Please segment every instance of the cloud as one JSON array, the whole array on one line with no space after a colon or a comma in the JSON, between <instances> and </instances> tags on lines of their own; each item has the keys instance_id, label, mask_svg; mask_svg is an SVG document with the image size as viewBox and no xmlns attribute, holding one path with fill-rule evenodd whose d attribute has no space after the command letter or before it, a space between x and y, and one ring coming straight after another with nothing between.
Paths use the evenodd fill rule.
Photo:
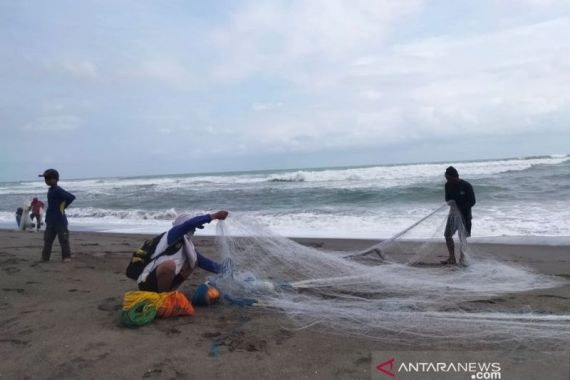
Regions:
<instances>
[{"instance_id":1,"label":"cloud","mask_svg":"<svg viewBox=\"0 0 570 380\"><path fill-rule=\"evenodd\" d=\"M24 126L24 130L29 131L43 132L52 131L68 131L77 129L81 126L82 120L78 117L74 115L42 115L37 118L28 124Z\"/></svg>"},{"instance_id":2,"label":"cloud","mask_svg":"<svg viewBox=\"0 0 570 380\"><path fill-rule=\"evenodd\" d=\"M34 113L25 116L29 121L23 121L22 126L23 131L28 132L46 132L69 131L80 129L84 124L84 115L94 106L91 102L85 100L68 98L55 98L42 101L37 108Z\"/></svg>"},{"instance_id":3,"label":"cloud","mask_svg":"<svg viewBox=\"0 0 570 380\"><path fill-rule=\"evenodd\" d=\"M565 88L570 81L570 59L566 52L570 50L570 39L558 36L570 36L570 18L559 18L549 21L503 29L481 34L420 38L410 42L394 44L377 55L355 56L347 69L334 71L334 84L322 90L318 84L305 93L306 97L319 107L300 106L279 112L272 112L270 117L251 117L245 136L253 142L257 133L267 149L299 151L369 146L448 138L535 133L541 131L564 132L570 119L570 96ZM309 79L305 86L310 87L312 83Z\"/></svg>"},{"instance_id":4,"label":"cloud","mask_svg":"<svg viewBox=\"0 0 570 380\"><path fill-rule=\"evenodd\" d=\"M265 111L278 109L283 107L285 103L279 102L276 102L272 103L254 103L251 108L255 111Z\"/></svg>"},{"instance_id":5,"label":"cloud","mask_svg":"<svg viewBox=\"0 0 570 380\"><path fill-rule=\"evenodd\" d=\"M65 58L57 61L46 62L46 66L51 70L60 72L61 74L68 75L74 79L87 80L93 80L97 79L99 75L99 71L97 65L89 60L83 59L77 59Z\"/></svg>"},{"instance_id":6,"label":"cloud","mask_svg":"<svg viewBox=\"0 0 570 380\"><path fill-rule=\"evenodd\" d=\"M308 2L298 1L250 2L234 13L227 25L214 31L212 41L226 59L214 68L216 74L222 79L240 79L257 74L285 76L290 80L301 82L309 76L327 68L321 64L343 64L357 52L366 49L382 46L389 31L406 16L419 10L422 2L418 0L387 1L369 0L361 0L349 2L337 0L322 0Z\"/></svg>"},{"instance_id":7,"label":"cloud","mask_svg":"<svg viewBox=\"0 0 570 380\"><path fill-rule=\"evenodd\" d=\"M7 148L27 134L45 138L41 131L71 131L77 160L107 150L108 168L112 172L120 149L108 149L126 142L142 151L185 152L197 165L215 161L201 159L215 152L218 171L239 155L270 168L272 155L303 157L334 157L337 151L360 152L417 143L434 144L443 140L467 141L473 138L490 142L487 150L501 156L502 146L492 147L495 136L527 136L529 147L545 135L556 136L566 133L570 119L570 97L566 87L570 80L570 4L563 1L524 1L430 2L423 0L315 0L244 1L221 7L214 3L170 2L166 5L152 2L117 2L106 0L79 4L55 0L47 4L20 2L0 5L5 22L0 24L1 79L0 110L2 141ZM121 169L124 174L131 167L146 168L134 160ZM157 159L152 162L157 168L164 162Z\"/></svg>"},{"instance_id":8,"label":"cloud","mask_svg":"<svg viewBox=\"0 0 570 380\"><path fill-rule=\"evenodd\" d=\"M125 75L142 82L147 81L155 81L164 83L182 89L190 89L193 82L193 75L188 67L175 59L170 59L160 58L158 59L150 60L143 63L130 69Z\"/></svg>"},{"instance_id":9,"label":"cloud","mask_svg":"<svg viewBox=\"0 0 570 380\"><path fill-rule=\"evenodd\" d=\"M380 99L386 95L382 92L374 89L369 89L361 91L360 96L366 100L375 101L379 100Z\"/></svg>"}]
</instances>

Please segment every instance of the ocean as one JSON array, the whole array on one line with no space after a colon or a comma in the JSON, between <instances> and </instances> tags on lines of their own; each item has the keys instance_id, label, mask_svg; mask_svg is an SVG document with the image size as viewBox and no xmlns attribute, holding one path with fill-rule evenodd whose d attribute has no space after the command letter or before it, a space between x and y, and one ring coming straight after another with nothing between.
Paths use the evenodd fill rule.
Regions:
<instances>
[{"instance_id":1,"label":"ocean","mask_svg":"<svg viewBox=\"0 0 570 380\"><path fill-rule=\"evenodd\" d=\"M444 204L444 170L450 164L457 168L461 177L473 184L478 204L473 209L473 238L514 237L570 238L570 155L543 156L462 162L428 163L331 168L149 176L141 177L77 179L60 181L61 186L76 195L76 200L67 210L71 230L84 230L132 233L152 233L166 230L177 213L186 212L196 214L225 209L235 216L252 217L278 234L296 237L321 237L382 239L394 235ZM0 228L15 228L15 209L35 197L46 200L47 187L40 179L29 181L0 183ZM211 225L199 233L206 235L215 235L215 227ZM431 237L432 232L425 230L425 237Z\"/></svg>"}]
</instances>

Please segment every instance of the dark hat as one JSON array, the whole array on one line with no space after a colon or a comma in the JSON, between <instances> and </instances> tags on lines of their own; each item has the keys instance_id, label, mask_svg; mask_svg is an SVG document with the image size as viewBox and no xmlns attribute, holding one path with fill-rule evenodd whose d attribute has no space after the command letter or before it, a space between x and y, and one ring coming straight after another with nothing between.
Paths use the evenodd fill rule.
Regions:
<instances>
[{"instance_id":1,"label":"dark hat","mask_svg":"<svg viewBox=\"0 0 570 380\"><path fill-rule=\"evenodd\" d=\"M458 171L452 166L450 166L446 169L445 174L446 176L453 177L459 177Z\"/></svg>"},{"instance_id":2,"label":"dark hat","mask_svg":"<svg viewBox=\"0 0 570 380\"><path fill-rule=\"evenodd\" d=\"M54 179L59 180L59 174L57 170L53 169L46 169L43 174L39 174L38 177L43 177L47 179Z\"/></svg>"}]
</instances>

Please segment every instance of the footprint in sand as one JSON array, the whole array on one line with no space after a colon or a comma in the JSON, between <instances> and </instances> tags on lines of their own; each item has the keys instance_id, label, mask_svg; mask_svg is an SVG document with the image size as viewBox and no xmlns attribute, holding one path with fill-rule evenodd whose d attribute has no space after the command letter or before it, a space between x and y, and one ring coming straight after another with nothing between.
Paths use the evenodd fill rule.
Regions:
<instances>
[{"instance_id":1,"label":"footprint in sand","mask_svg":"<svg viewBox=\"0 0 570 380\"><path fill-rule=\"evenodd\" d=\"M120 299L117 297L109 297L111 298L106 298L103 302L98 305L98 309L103 311L114 312L115 312L121 309L122 307Z\"/></svg>"},{"instance_id":2,"label":"footprint in sand","mask_svg":"<svg viewBox=\"0 0 570 380\"><path fill-rule=\"evenodd\" d=\"M292 331L281 328L274 336L276 344L280 345L294 336L294 334Z\"/></svg>"},{"instance_id":3,"label":"footprint in sand","mask_svg":"<svg viewBox=\"0 0 570 380\"><path fill-rule=\"evenodd\" d=\"M155 377L169 379L184 379L191 378L189 374L176 368L177 365L170 360L166 359L157 363L152 364L149 369L146 370L142 376L142 378L153 378Z\"/></svg>"},{"instance_id":4,"label":"footprint in sand","mask_svg":"<svg viewBox=\"0 0 570 380\"><path fill-rule=\"evenodd\" d=\"M95 366L98 362L107 358L110 353L104 353L96 356L82 357L75 357L67 360L56 367L57 371L54 377L55 378L67 377L72 378L77 378L81 377L79 374L83 373L85 369Z\"/></svg>"},{"instance_id":5,"label":"footprint in sand","mask_svg":"<svg viewBox=\"0 0 570 380\"><path fill-rule=\"evenodd\" d=\"M108 354L105 350L108 345L108 343L102 342L92 342L87 344L83 349L82 347L82 351L92 356L97 352L103 351L102 355L103 354Z\"/></svg>"},{"instance_id":6,"label":"footprint in sand","mask_svg":"<svg viewBox=\"0 0 570 380\"><path fill-rule=\"evenodd\" d=\"M567 300L570 298L562 296L554 295L544 294L542 295L538 295L538 297L545 298L551 298Z\"/></svg>"},{"instance_id":7,"label":"footprint in sand","mask_svg":"<svg viewBox=\"0 0 570 380\"><path fill-rule=\"evenodd\" d=\"M362 356L360 357L354 361L354 365L357 366L358 366L366 364L370 364L371 358L368 356Z\"/></svg>"},{"instance_id":8,"label":"footprint in sand","mask_svg":"<svg viewBox=\"0 0 570 380\"><path fill-rule=\"evenodd\" d=\"M20 288L3 288L2 290L6 292L16 292L20 294L24 293L24 289Z\"/></svg>"},{"instance_id":9,"label":"footprint in sand","mask_svg":"<svg viewBox=\"0 0 570 380\"><path fill-rule=\"evenodd\" d=\"M6 267L8 268L3 268L3 269L6 273L11 274L16 273L22 271L18 268L14 267Z\"/></svg>"},{"instance_id":10,"label":"footprint in sand","mask_svg":"<svg viewBox=\"0 0 570 380\"><path fill-rule=\"evenodd\" d=\"M172 328L161 329L162 333L163 332L168 336L178 335L181 334L181 330L177 329L178 328L170 327Z\"/></svg>"},{"instance_id":11,"label":"footprint in sand","mask_svg":"<svg viewBox=\"0 0 570 380\"><path fill-rule=\"evenodd\" d=\"M96 269L96 267L91 265L82 265L74 267L77 269L86 269L84 268L90 269L94 269L92 270Z\"/></svg>"},{"instance_id":12,"label":"footprint in sand","mask_svg":"<svg viewBox=\"0 0 570 380\"><path fill-rule=\"evenodd\" d=\"M17 334L17 335L22 336L28 335L33 333L35 331L32 329L26 329L19 331Z\"/></svg>"},{"instance_id":13,"label":"footprint in sand","mask_svg":"<svg viewBox=\"0 0 570 380\"><path fill-rule=\"evenodd\" d=\"M19 258L9 258L4 260L0 263L5 264L12 265L16 265L22 262L26 262L28 261L27 259Z\"/></svg>"},{"instance_id":14,"label":"footprint in sand","mask_svg":"<svg viewBox=\"0 0 570 380\"><path fill-rule=\"evenodd\" d=\"M266 340L262 339L252 336L248 336L242 331L235 331L227 335L219 337L214 339L218 346L228 346L228 351L232 352L237 350L240 351L245 351L252 352L263 351L267 352L267 344Z\"/></svg>"},{"instance_id":15,"label":"footprint in sand","mask_svg":"<svg viewBox=\"0 0 570 380\"><path fill-rule=\"evenodd\" d=\"M33 310L25 310L20 312L21 316L22 315L39 312L40 313L50 313L54 312L54 309L37 309Z\"/></svg>"},{"instance_id":16,"label":"footprint in sand","mask_svg":"<svg viewBox=\"0 0 570 380\"><path fill-rule=\"evenodd\" d=\"M201 334L202 337L210 339L218 337L222 335L222 333L220 332L208 332Z\"/></svg>"},{"instance_id":17,"label":"footprint in sand","mask_svg":"<svg viewBox=\"0 0 570 380\"><path fill-rule=\"evenodd\" d=\"M0 339L0 343L8 343L14 345L22 346L26 346L29 345L29 341L26 341L18 339Z\"/></svg>"}]
</instances>

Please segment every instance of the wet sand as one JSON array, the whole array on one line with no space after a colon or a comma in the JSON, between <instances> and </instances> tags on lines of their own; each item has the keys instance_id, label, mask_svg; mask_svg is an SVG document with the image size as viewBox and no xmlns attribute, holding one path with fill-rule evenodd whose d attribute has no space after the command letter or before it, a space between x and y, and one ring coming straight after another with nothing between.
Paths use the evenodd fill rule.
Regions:
<instances>
[{"instance_id":1,"label":"wet sand","mask_svg":"<svg viewBox=\"0 0 570 380\"><path fill-rule=\"evenodd\" d=\"M502 348L493 346L475 346L467 342L438 343L436 348L428 341L418 341L413 344L388 342L324 331L317 327L299 328L279 311L265 308L219 305L196 309L194 317L158 320L147 326L134 330L121 327L118 322L123 293L136 288L136 283L123 275L131 253L148 235L71 232L72 263L62 263L59 245L55 242L51 263L40 263L43 233L0 231L0 373L1 379L75 379L79 378L162 379L186 378L195 379L229 378L236 379L370 379L371 352L385 350L448 349L471 350ZM501 260L527 266L539 272L570 279L570 246L548 246L481 244L476 247L478 251ZM492 298L470 303L469 309L474 311L496 307L499 311L528 305L538 312L568 314L570 307L570 284L559 288L510 294L499 299ZM353 250L370 246L373 241L338 239L298 239L304 244L325 249ZM212 237L196 237L195 242L203 254L216 259ZM188 295L208 274L198 269L180 289ZM443 246L442 256L430 258L434 264L445 258Z\"/></svg>"}]
</instances>

